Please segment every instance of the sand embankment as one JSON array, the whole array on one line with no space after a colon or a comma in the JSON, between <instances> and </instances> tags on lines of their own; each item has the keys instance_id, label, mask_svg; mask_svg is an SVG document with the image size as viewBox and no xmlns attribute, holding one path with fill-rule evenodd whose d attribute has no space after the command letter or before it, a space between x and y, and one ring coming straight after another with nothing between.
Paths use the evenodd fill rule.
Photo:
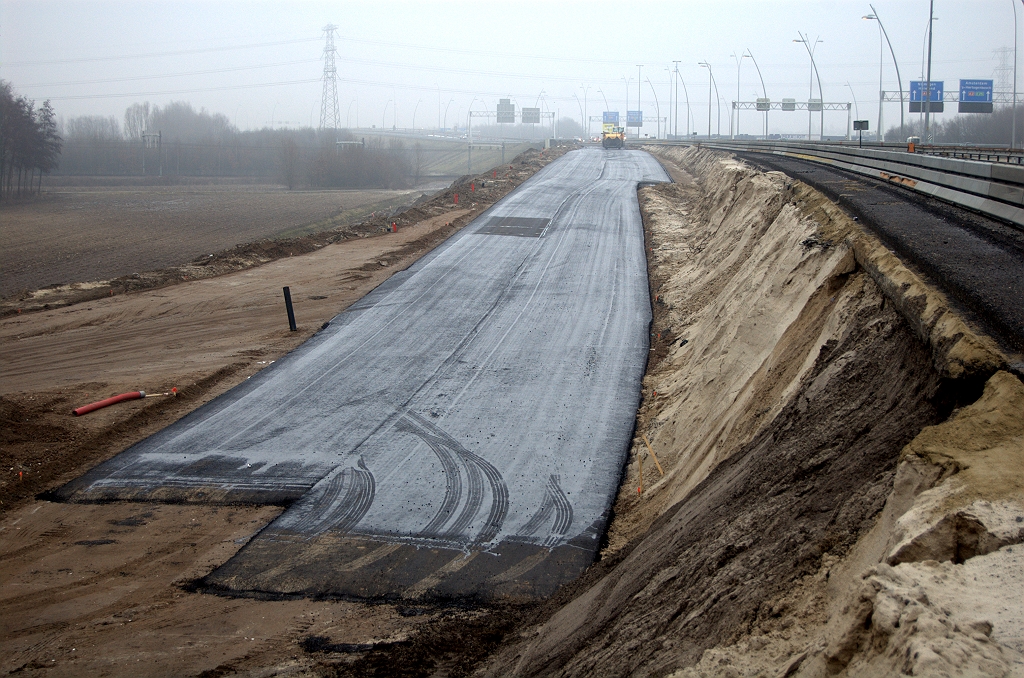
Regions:
<instances>
[{"instance_id":1,"label":"sand embankment","mask_svg":"<svg viewBox=\"0 0 1024 678\"><path fill-rule=\"evenodd\" d=\"M998 348L959 319L946 302L821 194L779 173L762 173L728 157L692 148L655 150L671 169L677 183L641 189L655 314L651 357L633 450L601 562L553 604L545 619L492 659L486 671L493 675L878 675L904 672L916 675L1020 674L1024 616L1024 428L1024 385L1008 371ZM648 439L666 475L660 475L643 439ZM643 494L639 494L639 457L643 457Z\"/></svg>"}]
</instances>

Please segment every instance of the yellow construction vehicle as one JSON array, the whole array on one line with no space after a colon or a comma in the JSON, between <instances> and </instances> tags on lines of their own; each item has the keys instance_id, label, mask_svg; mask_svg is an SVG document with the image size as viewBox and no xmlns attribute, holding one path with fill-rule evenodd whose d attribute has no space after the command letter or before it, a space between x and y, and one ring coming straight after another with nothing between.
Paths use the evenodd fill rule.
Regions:
<instances>
[{"instance_id":1,"label":"yellow construction vehicle","mask_svg":"<svg viewBox=\"0 0 1024 678\"><path fill-rule=\"evenodd\" d=\"M621 149L625 148L625 137L624 128L610 124L604 124L602 130L602 146L606 149Z\"/></svg>"}]
</instances>

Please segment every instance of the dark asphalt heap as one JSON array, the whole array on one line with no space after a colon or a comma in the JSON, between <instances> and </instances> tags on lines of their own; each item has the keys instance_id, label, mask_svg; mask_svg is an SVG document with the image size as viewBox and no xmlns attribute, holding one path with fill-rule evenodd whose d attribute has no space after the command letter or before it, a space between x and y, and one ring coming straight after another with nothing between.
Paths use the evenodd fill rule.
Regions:
<instances>
[{"instance_id":1,"label":"dark asphalt heap","mask_svg":"<svg viewBox=\"0 0 1024 678\"><path fill-rule=\"evenodd\" d=\"M811 162L773 155L744 153L736 155L759 167L781 171L820 190L877 233L881 239L903 259L912 263L955 299L964 305L985 328L1013 351L1024 351L1024 235L1010 226L954 206L914 194L900 188Z\"/></svg>"},{"instance_id":2,"label":"dark asphalt heap","mask_svg":"<svg viewBox=\"0 0 1024 678\"><path fill-rule=\"evenodd\" d=\"M302 347L238 387L57 491L69 501L125 499L203 502L286 503L290 508L206 580L209 586L233 592L414 598L543 596L577 575L594 557L627 452L648 351L650 311L636 183L669 180L662 168L647 153L587 150L570 153L544 169L439 248L348 309Z\"/></svg>"}]
</instances>

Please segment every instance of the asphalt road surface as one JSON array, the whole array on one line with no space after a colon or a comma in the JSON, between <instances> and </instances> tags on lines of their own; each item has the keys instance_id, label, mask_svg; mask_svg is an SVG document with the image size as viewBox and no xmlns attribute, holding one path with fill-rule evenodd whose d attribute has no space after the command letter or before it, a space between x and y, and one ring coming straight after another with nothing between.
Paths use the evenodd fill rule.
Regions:
<instances>
[{"instance_id":1,"label":"asphalt road surface","mask_svg":"<svg viewBox=\"0 0 1024 678\"><path fill-rule=\"evenodd\" d=\"M590 149L572 152L552 163L436 250L346 310L306 344L235 389L57 491L57 496L70 501L118 500L283 503L289 508L204 582L223 591L418 599L545 596L576 576L593 560L629 447L649 345L650 310L642 229L636 196L637 182L669 181L662 167L645 152Z\"/></svg>"},{"instance_id":2,"label":"asphalt road surface","mask_svg":"<svg viewBox=\"0 0 1024 678\"><path fill-rule=\"evenodd\" d=\"M893 185L812 162L774 155L744 153L736 155L765 170L779 170L820 190L866 224L899 256L916 267L961 304L961 311L995 337L1012 352L1024 353L1024 251L1024 235L1018 229L981 215ZM1013 368L1019 372L1024 366L1015 362Z\"/></svg>"}]
</instances>

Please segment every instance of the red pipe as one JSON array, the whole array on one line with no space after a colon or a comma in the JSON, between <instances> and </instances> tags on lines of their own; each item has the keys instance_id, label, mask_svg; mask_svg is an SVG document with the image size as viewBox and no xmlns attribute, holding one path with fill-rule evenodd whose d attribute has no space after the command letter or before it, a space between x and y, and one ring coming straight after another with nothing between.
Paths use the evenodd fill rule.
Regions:
<instances>
[{"instance_id":1,"label":"red pipe","mask_svg":"<svg viewBox=\"0 0 1024 678\"><path fill-rule=\"evenodd\" d=\"M121 402L129 400L145 398L146 395L144 391L135 391L121 394L99 401L74 409L72 413L76 416L80 416L105 407Z\"/></svg>"}]
</instances>

